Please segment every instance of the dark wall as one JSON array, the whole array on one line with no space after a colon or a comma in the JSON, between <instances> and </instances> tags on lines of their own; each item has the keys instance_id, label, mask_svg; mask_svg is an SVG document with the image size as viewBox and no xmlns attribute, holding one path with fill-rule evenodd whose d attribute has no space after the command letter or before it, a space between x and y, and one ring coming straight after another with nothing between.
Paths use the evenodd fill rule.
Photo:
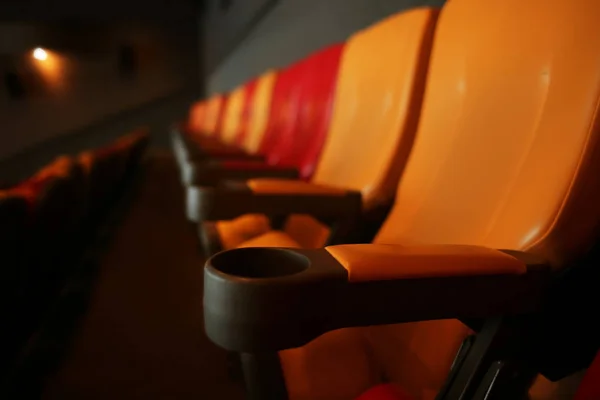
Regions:
<instances>
[{"instance_id":1,"label":"dark wall","mask_svg":"<svg viewBox=\"0 0 600 400\"><path fill-rule=\"evenodd\" d=\"M0 4L0 48L0 147L0 159L17 155L73 135L85 134L86 129L104 123L124 113L139 109L171 96L180 99L183 92L198 93L199 79L197 9L194 0L162 1L117 1L111 0L100 2L22 0ZM37 46L42 46L49 51L47 61L34 60L32 50ZM22 93L15 97L14 86L6 82L18 74ZM144 124L144 118L140 117L139 124Z\"/></svg>"},{"instance_id":2,"label":"dark wall","mask_svg":"<svg viewBox=\"0 0 600 400\"><path fill-rule=\"evenodd\" d=\"M238 45L234 51L214 70L207 74L207 87L209 93L228 90L271 67L285 66L309 53L329 44L344 40L353 33L393 13L416 6L431 5L438 6L443 4L445 0L277 0L275 4Z\"/></svg>"},{"instance_id":3,"label":"dark wall","mask_svg":"<svg viewBox=\"0 0 600 400\"><path fill-rule=\"evenodd\" d=\"M209 0L204 3L202 22L201 26L203 37L204 72L211 74L216 68L230 53L249 32L253 27L272 7L279 0Z\"/></svg>"}]
</instances>

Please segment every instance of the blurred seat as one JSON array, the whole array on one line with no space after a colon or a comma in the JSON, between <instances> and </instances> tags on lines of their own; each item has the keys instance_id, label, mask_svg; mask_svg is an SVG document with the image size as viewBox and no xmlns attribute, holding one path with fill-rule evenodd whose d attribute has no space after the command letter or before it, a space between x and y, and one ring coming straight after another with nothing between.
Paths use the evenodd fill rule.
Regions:
<instances>
[{"instance_id":1,"label":"blurred seat","mask_svg":"<svg viewBox=\"0 0 600 400\"><path fill-rule=\"evenodd\" d=\"M376 384L393 382L415 399L473 398L480 378L499 361L512 361L550 330L529 336L527 328L536 320L522 317L542 310L548 282L588 263L589 251L597 242L600 222L600 129L597 106L600 92L600 3L581 0L542 1L494 0L453 0L446 3L437 24L422 112L416 139L391 210L372 245L345 245L310 251L255 248L226 251L209 260L205 274L205 324L210 338L228 349L243 351L248 360L265 359L268 351L286 349L278 353L287 394L271 398L308 399L353 399ZM282 232L272 232L241 246L300 247L301 242ZM379 24L387 38L400 36L391 28L396 20L401 31L410 29L424 11L414 11ZM388 146L372 130L354 143L365 148L372 142L379 159L369 160L374 167L387 161L381 149ZM334 149L339 157L326 170L335 172L348 170L341 157L352 154L329 142L323 158ZM464 341L472 327L477 330L471 345ZM387 58L399 51L381 50L381 43L376 49ZM467 345L466 355L455 358L462 343ZM228 305L243 306L243 316ZM401 47L411 43L395 40ZM350 175L337 175L339 182ZM255 370L249 379L261 376ZM443 386L449 376L450 387Z\"/></svg>"},{"instance_id":2,"label":"blurred seat","mask_svg":"<svg viewBox=\"0 0 600 400\"><path fill-rule=\"evenodd\" d=\"M299 169L300 179L311 179L328 134L331 121L331 115L338 77L340 62L346 43L338 43L317 51L288 68L286 79L279 79L276 85L274 102L277 109L272 111L261 152L266 155L268 165Z\"/></svg>"},{"instance_id":3,"label":"blurred seat","mask_svg":"<svg viewBox=\"0 0 600 400\"><path fill-rule=\"evenodd\" d=\"M217 127L214 117L217 112L217 108L222 108L223 95L216 95L205 101L198 102L191 106L187 123L174 127L171 134L172 145L174 154L182 173L182 182L188 184L192 181L195 169L209 162L221 159L236 159L260 161L264 159L253 146L245 145L245 141L259 141L264 133L265 125L270 105L270 96L275 76L274 72L268 72L234 91L232 101L223 106L226 110L220 115L228 122L223 122L223 128L226 132L224 140L214 133ZM252 124L258 125L252 130ZM265 95L269 96L265 103Z\"/></svg>"},{"instance_id":4,"label":"blurred seat","mask_svg":"<svg viewBox=\"0 0 600 400\"><path fill-rule=\"evenodd\" d=\"M230 93L228 97L228 101L224 113L222 126L219 139L226 145L233 146L240 148L243 141L243 137L245 133L244 129L247 123L247 113L249 106L252 102L257 83L257 79L253 79L248 82L239 86Z\"/></svg>"},{"instance_id":5,"label":"blurred seat","mask_svg":"<svg viewBox=\"0 0 600 400\"><path fill-rule=\"evenodd\" d=\"M78 154L77 161L86 174L87 205L89 214L96 214L102 211L102 207L110 204L109 198L112 192L119 189L119 183L129 175L137 166L140 162L149 142L148 129L140 128L129 134L122 136L110 144L101 148L84 151Z\"/></svg>"},{"instance_id":6,"label":"blurred seat","mask_svg":"<svg viewBox=\"0 0 600 400\"><path fill-rule=\"evenodd\" d=\"M200 113L194 109L194 114L200 114L202 123L194 122L194 126L200 125L202 128L198 131L191 129L189 124L176 127L172 133L172 139L174 147L180 163L185 164L185 162L200 162L208 160L212 158L225 158L262 159L255 155L249 154L232 143L228 143L223 140L223 129L229 111L237 114L236 105L245 98L245 89L241 92L238 92L232 108L229 103L231 93L225 94L216 94L207 100L202 112Z\"/></svg>"},{"instance_id":7,"label":"blurred seat","mask_svg":"<svg viewBox=\"0 0 600 400\"><path fill-rule=\"evenodd\" d=\"M84 217L85 203L83 197L85 190L82 172L69 156L61 156L40 170L34 175L10 190L14 196L20 196L27 204L28 220L25 243L21 247L21 257L19 278L20 282L18 300L15 306L15 318L12 322L14 338L22 340L26 338L36 329L44 314L52 304L54 298L69 269L69 262L73 260L73 253L79 227Z\"/></svg>"},{"instance_id":8,"label":"blurred seat","mask_svg":"<svg viewBox=\"0 0 600 400\"><path fill-rule=\"evenodd\" d=\"M314 79L305 92L311 98L316 90L315 101L301 101L302 119L300 132L315 132L325 142L321 153L321 139L299 151L293 149L289 158L300 165L306 176L311 176L310 184L358 192L362 199L362 206L357 215L350 215L360 226L353 226L352 230L361 232L362 236L355 239L347 237L349 227L332 220L328 215L303 215L292 208L280 214L285 231L303 247L319 247L327 243L345 242L349 240L368 241L376 231L390 205L413 141L417 123L436 13L432 8L398 14L352 36L344 46L335 87L314 73L320 68L315 61L306 71ZM200 227L200 237L205 251L211 254L222 249L230 249L242 245L247 246L262 245L263 241L255 238L273 228L271 209L267 208L263 214L234 215L228 220L216 222L207 218ZM298 195L291 186L300 191L309 186L287 181L266 181L258 179L247 182L252 191L264 194L285 194L289 197ZM193 210L196 203L206 208L206 201L196 201L188 189L188 210ZM342 47L333 47L322 52L332 60L342 51ZM321 109L319 118L312 120L303 116L314 112L317 107ZM328 123L328 108L331 103L331 122ZM332 97L325 95L333 88L336 92ZM297 203L305 201L299 196ZM298 146L295 141L291 148Z\"/></svg>"},{"instance_id":9,"label":"blurred seat","mask_svg":"<svg viewBox=\"0 0 600 400\"><path fill-rule=\"evenodd\" d=\"M205 100L201 100L194 103L190 106L188 119L187 123L188 127L187 127L190 133L199 133L203 131L204 127L203 123L206 110L207 104Z\"/></svg>"},{"instance_id":10,"label":"blurred seat","mask_svg":"<svg viewBox=\"0 0 600 400\"><path fill-rule=\"evenodd\" d=\"M308 179L313 173L324 143L329 125L333 98L340 59L344 44L335 44L312 54L300 61L280 71L274 86L271 102L268 122L262 136L258 153L265 157L265 161L249 160L216 160L208 165L197 166L184 181L192 185L214 185L225 180L249 179L254 177L297 178ZM246 136L246 132L236 128L228 142L233 143L233 135ZM226 113L239 122L240 118L238 110ZM237 103L238 95L235 91L230 97L229 105ZM225 131L239 125L226 119Z\"/></svg>"},{"instance_id":11,"label":"blurred seat","mask_svg":"<svg viewBox=\"0 0 600 400\"><path fill-rule=\"evenodd\" d=\"M4 373L14 360L16 352L16 348L20 343L20 328L19 323L22 319L21 313L22 309L23 290L26 284L29 249L28 250L29 209L27 200L19 194L8 189L0 191L0 251L2 255L2 269L0 303L0 314L2 318L4 328L0 334L0 373Z\"/></svg>"},{"instance_id":12,"label":"blurred seat","mask_svg":"<svg viewBox=\"0 0 600 400\"><path fill-rule=\"evenodd\" d=\"M261 78L258 78L238 87L227 96L227 102L223 106L222 120L219 134L212 133L205 130L204 125L200 121L206 122L209 106L214 104L211 100L193 105L190 111L190 120L187 125L175 129L172 136L173 150L182 173L182 183L191 184L195 179L196 169L205 167L222 159L227 160L240 160L262 161L263 157L256 152L250 153L244 148L243 144L248 132L248 119ZM215 98L222 98L218 94Z\"/></svg>"},{"instance_id":13,"label":"blurred seat","mask_svg":"<svg viewBox=\"0 0 600 400\"><path fill-rule=\"evenodd\" d=\"M59 156L19 184L0 190L0 249L3 261L2 292L0 303L1 314L6 327L1 335L0 368L3 374L11 368L30 337L39 327L47 313L58 298L61 290L73 274L91 240L114 203L114 197L124 190L123 184L141 158L148 143L148 135L146 129L140 129L121 137L104 147L80 153L77 157Z\"/></svg>"},{"instance_id":14,"label":"blurred seat","mask_svg":"<svg viewBox=\"0 0 600 400\"><path fill-rule=\"evenodd\" d=\"M143 154L149 143L149 132L147 128L139 128L131 133L123 136L117 139L114 144L114 148L116 151L121 152L125 160L125 171L128 172L136 166L140 161Z\"/></svg>"}]
</instances>

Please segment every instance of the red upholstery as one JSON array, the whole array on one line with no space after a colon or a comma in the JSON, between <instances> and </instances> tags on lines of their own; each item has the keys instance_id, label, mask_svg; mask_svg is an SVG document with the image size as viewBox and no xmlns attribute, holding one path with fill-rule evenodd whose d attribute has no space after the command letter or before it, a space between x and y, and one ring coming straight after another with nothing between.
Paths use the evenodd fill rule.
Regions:
<instances>
[{"instance_id":1,"label":"red upholstery","mask_svg":"<svg viewBox=\"0 0 600 400\"><path fill-rule=\"evenodd\" d=\"M7 192L14 195L23 197L28 205L29 212L33 212L35 207L35 203L40 193L44 188L47 184L51 182L52 178L51 176L46 176L41 178L34 176L21 183L15 187L8 190Z\"/></svg>"},{"instance_id":2,"label":"red upholstery","mask_svg":"<svg viewBox=\"0 0 600 400\"><path fill-rule=\"evenodd\" d=\"M339 43L319 51L281 71L277 76L272 96L269 120L258 153L265 155L268 164L281 166L298 168L302 179L309 179L314 171L328 131L340 60L344 47L344 43ZM209 138L196 138L197 145L213 157L219 158L231 155L234 149L240 150L247 136L253 101L259 79L253 79L245 85L244 103L239 130L233 145L222 145L221 138L225 112L230 97L224 94L220 109L214 134Z\"/></svg>"},{"instance_id":3,"label":"red upholstery","mask_svg":"<svg viewBox=\"0 0 600 400\"><path fill-rule=\"evenodd\" d=\"M297 111L299 104L299 93L300 83L299 79L302 72L301 63L296 63L289 67L282 70L277 76L273 91L271 102L271 109L268 124L260 146L260 153L266 155L269 164L277 164L280 160L280 150L279 146L283 137L292 135L297 119Z\"/></svg>"},{"instance_id":4,"label":"red upholstery","mask_svg":"<svg viewBox=\"0 0 600 400\"><path fill-rule=\"evenodd\" d=\"M31 212L32 211L40 195L48 184L58 177L64 177L68 175L71 167L71 160L67 157L59 157L53 161L36 172L36 173L12 188L8 189L9 192L18 196L22 196L26 201Z\"/></svg>"},{"instance_id":5,"label":"red upholstery","mask_svg":"<svg viewBox=\"0 0 600 400\"><path fill-rule=\"evenodd\" d=\"M218 114L217 122L216 125L214 135L211 135L215 138L220 138L221 136L221 132L224 120L225 110L226 112L229 97L228 94L224 94L223 97Z\"/></svg>"},{"instance_id":6,"label":"red upholstery","mask_svg":"<svg viewBox=\"0 0 600 400\"><path fill-rule=\"evenodd\" d=\"M600 399L600 351L596 356L594 360L588 369L574 398L574 400L596 400Z\"/></svg>"},{"instance_id":7,"label":"red upholstery","mask_svg":"<svg viewBox=\"0 0 600 400\"><path fill-rule=\"evenodd\" d=\"M392 384L383 384L374 387L369 390L361 395L355 400L413 400L413 398L406 394L399 386Z\"/></svg>"},{"instance_id":8,"label":"red upholstery","mask_svg":"<svg viewBox=\"0 0 600 400\"><path fill-rule=\"evenodd\" d=\"M241 148L247 136L248 132L248 124L251 116L252 108L253 101L256 90L258 79L253 79L246 84L244 90L244 102L241 119L239 131L237 136L235 140L235 144Z\"/></svg>"},{"instance_id":9,"label":"red upholstery","mask_svg":"<svg viewBox=\"0 0 600 400\"><path fill-rule=\"evenodd\" d=\"M268 163L292 167L299 167L303 179L310 178L314 170L328 131L338 69L344 44L336 44L317 52L288 68L280 73L274 91L271 116L265 137L261 146L261 153L268 155Z\"/></svg>"},{"instance_id":10,"label":"red upholstery","mask_svg":"<svg viewBox=\"0 0 600 400\"><path fill-rule=\"evenodd\" d=\"M327 135L332 108L339 64L344 47L344 43L333 45L315 53L304 61L302 67L301 88L297 123L293 135L281 139L288 142L282 143L283 152L281 161L285 165L298 166L302 178L307 179L311 177L314 171Z\"/></svg>"}]
</instances>

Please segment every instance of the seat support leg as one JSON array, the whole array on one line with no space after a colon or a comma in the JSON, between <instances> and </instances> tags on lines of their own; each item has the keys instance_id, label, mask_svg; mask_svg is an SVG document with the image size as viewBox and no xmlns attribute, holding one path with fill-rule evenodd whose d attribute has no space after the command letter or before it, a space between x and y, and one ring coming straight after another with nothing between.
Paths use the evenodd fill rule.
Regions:
<instances>
[{"instance_id":1,"label":"seat support leg","mask_svg":"<svg viewBox=\"0 0 600 400\"><path fill-rule=\"evenodd\" d=\"M533 383L537 375L536 371L531 368L528 368L521 363L514 361L496 361L489 369L481 383L475 395L474 400L500 400L507 399L524 400L528 399L528 390Z\"/></svg>"},{"instance_id":2,"label":"seat support leg","mask_svg":"<svg viewBox=\"0 0 600 400\"><path fill-rule=\"evenodd\" d=\"M522 325L519 318L495 317L486 320L481 329L475 336L475 340L469 344L469 348L458 356L443 388L438 394L435 400L469 400L474 399L476 394L486 377L489 377L488 372L494 367L496 362L502 360L514 360L516 355L522 344L519 332ZM486 399L485 395L480 399Z\"/></svg>"},{"instance_id":3,"label":"seat support leg","mask_svg":"<svg viewBox=\"0 0 600 400\"><path fill-rule=\"evenodd\" d=\"M265 399L276 400L287 400L288 396L282 369L277 353L241 353L241 362L246 388L248 400L261 400Z\"/></svg>"}]
</instances>

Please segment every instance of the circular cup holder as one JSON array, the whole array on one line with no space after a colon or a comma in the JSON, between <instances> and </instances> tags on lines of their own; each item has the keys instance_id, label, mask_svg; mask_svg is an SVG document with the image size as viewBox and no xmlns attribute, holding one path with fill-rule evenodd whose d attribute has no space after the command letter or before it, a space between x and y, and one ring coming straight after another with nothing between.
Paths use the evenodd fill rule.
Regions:
<instances>
[{"instance_id":1,"label":"circular cup holder","mask_svg":"<svg viewBox=\"0 0 600 400\"><path fill-rule=\"evenodd\" d=\"M222 273L243 278L275 278L293 275L304 271L309 268L310 262L308 258L302 255L290 250L274 248L242 248L224 252L213 256L210 260L210 265L216 270Z\"/></svg>"}]
</instances>

